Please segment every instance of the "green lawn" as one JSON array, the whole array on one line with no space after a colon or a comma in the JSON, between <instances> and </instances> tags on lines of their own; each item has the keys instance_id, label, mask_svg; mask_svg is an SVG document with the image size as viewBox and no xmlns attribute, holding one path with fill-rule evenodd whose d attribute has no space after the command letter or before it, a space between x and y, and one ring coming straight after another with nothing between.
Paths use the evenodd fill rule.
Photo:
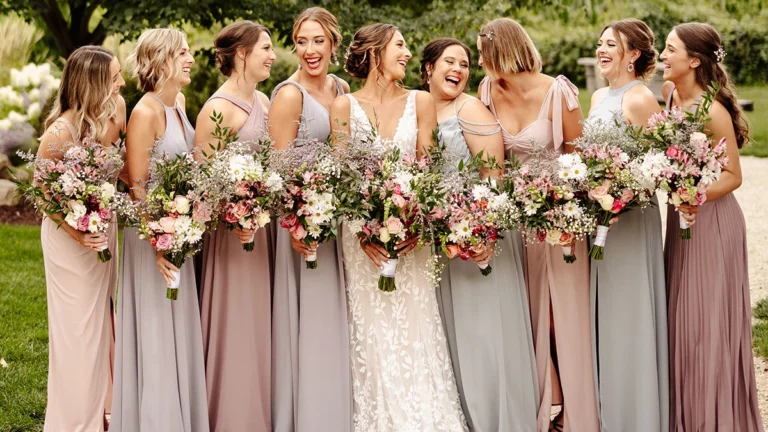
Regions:
<instances>
[{"instance_id":1,"label":"green lawn","mask_svg":"<svg viewBox=\"0 0 768 432\"><path fill-rule=\"evenodd\" d=\"M9 367L0 369L0 432L42 431L46 399L47 357L48 342L45 279L40 241L40 228L35 226L16 226L0 225L0 312L0 358L4 358Z\"/></svg>"},{"instance_id":2,"label":"green lawn","mask_svg":"<svg viewBox=\"0 0 768 432\"><path fill-rule=\"evenodd\" d=\"M753 315L757 319L755 324L753 327L753 332L752 336L753 340L753 346L758 354L763 357L768 358L768 299L760 300L753 311Z\"/></svg>"},{"instance_id":3,"label":"green lawn","mask_svg":"<svg viewBox=\"0 0 768 432\"><path fill-rule=\"evenodd\" d=\"M748 99L754 102L755 110L747 113L750 125L750 132L754 142L742 149L741 154L746 155L762 157L768 157L768 86L756 86L754 87L738 87L737 94L740 99ZM579 96L580 101L585 117L589 110L591 96L586 89L580 89Z\"/></svg>"}]
</instances>

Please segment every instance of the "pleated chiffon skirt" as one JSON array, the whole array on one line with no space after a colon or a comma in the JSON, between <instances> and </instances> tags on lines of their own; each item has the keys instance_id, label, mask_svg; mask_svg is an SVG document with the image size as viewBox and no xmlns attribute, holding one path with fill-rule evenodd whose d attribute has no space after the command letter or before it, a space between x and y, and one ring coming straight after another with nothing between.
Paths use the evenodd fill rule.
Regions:
<instances>
[{"instance_id":1,"label":"pleated chiffon skirt","mask_svg":"<svg viewBox=\"0 0 768 432\"><path fill-rule=\"evenodd\" d=\"M751 344L751 309L749 287L746 230L743 214L734 195L729 194L719 199L704 204L698 213L692 229L692 240L679 239L679 218L672 205L668 207L665 259L669 300L669 323L671 410L670 431L729 431L748 432L763 431L758 405Z\"/></svg>"}]
</instances>

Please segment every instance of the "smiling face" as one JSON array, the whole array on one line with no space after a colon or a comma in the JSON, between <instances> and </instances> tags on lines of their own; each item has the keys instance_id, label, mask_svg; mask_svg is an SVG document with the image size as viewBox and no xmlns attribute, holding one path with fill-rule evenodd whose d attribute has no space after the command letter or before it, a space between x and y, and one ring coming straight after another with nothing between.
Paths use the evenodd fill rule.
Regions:
<instances>
[{"instance_id":1,"label":"smiling face","mask_svg":"<svg viewBox=\"0 0 768 432\"><path fill-rule=\"evenodd\" d=\"M272 66L276 58L270 35L266 32L261 32L257 41L253 48L244 59L245 65L245 71L247 82L257 83L261 82L269 78ZM238 57L241 57L244 53L238 52Z\"/></svg>"},{"instance_id":2,"label":"smiling face","mask_svg":"<svg viewBox=\"0 0 768 432\"><path fill-rule=\"evenodd\" d=\"M190 71L191 73L191 67L195 62L194 58L191 53L187 42L184 38L182 41L181 49L174 55L172 67L168 68L172 71L179 71L168 81L175 81L181 88L191 82Z\"/></svg>"},{"instance_id":3,"label":"smiling face","mask_svg":"<svg viewBox=\"0 0 768 432\"><path fill-rule=\"evenodd\" d=\"M427 65L430 72L430 92L436 95L440 99L444 99L449 100L458 97L465 89L469 76L469 58L465 50L459 45L451 45L444 50L442 54L433 65Z\"/></svg>"},{"instance_id":4,"label":"smiling face","mask_svg":"<svg viewBox=\"0 0 768 432\"><path fill-rule=\"evenodd\" d=\"M399 31L395 31L391 39L381 53L381 59L376 59L375 64L379 64L378 68L384 76L393 81L401 80L405 77L406 73L407 62L412 56L406 45L405 41L402 35Z\"/></svg>"},{"instance_id":5,"label":"smiling face","mask_svg":"<svg viewBox=\"0 0 768 432\"><path fill-rule=\"evenodd\" d=\"M689 56L685 45L673 29L667 37L665 48L660 57L664 65L664 69L663 76L664 80L673 81L677 81L683 76L694 71L694 69L700 65L700 59Z\"/></svg>"},{"instance_id":6,"label":"smiling face","mask_svg":"<svg viewBox=\"0 0 768 432\"><path fill-rule=\"evenodd\" d=\"M120 88L125 85L125 81L122 76L120 64L117 57L113 57L113 58L110 64L110 72L112 87L111 96L116 99L119 96Z\"/></svg>"},{"instance_id":7,"label":"smiling face","mask_svg":"<svg viewBox=\"0 0 768 432\"><path fill-rule=\"evenodd\" d=\"M333 50L333 46L331 38L326 34L322 26L316 21L312 20L308 20L302 23L296 36L295 45L302 71L312 76L317 76L326 73L330 64Z\"/></svg>"},{"instance_id":8,"label":"smiling face","mask_svg":"<svg viewBox=\"0 0 768 432\"><path fill-rule=\"evenodd\" d=\"M626 72L630 63L635 61L640 53L636 50L629 50L627 46L620 43L616 34L612 28L608 27L603 33L597 43L596 52L600 74L610 82L618 80L624 73L630 73L633 77L635 72Z\"/></svg>"}]
</instances>

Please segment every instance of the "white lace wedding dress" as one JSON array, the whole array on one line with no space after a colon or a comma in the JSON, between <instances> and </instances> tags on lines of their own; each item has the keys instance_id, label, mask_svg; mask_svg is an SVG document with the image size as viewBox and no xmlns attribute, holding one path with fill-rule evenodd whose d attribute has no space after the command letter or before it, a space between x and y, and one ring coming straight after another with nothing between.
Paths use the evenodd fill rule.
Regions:
<instances>
[{"instance_id":1,"label":"white lace wedding dress","mask_svg":"<svg viewBox=\"0 0 768 432\"><path fill-rule=\"evenodd\" d=\"M430 253L429 248L423 248L400 258L395 276L397 289L390 293L380 291L377 286L379 270L363 252L355 235L342 230L344 263L348 304L354 408L354 429L359 432L413 432L466 431L467 427L461 408L437 301L435 288L427 278L425 272ZM399 122L392 142L404 153L415 151L417 139L416 92L412 91L408 97L403 115ZM353 139L358 134L369 134L372 125L353 95L347 95L351 101L350 128Z\"/></svg>"}]
</instances>

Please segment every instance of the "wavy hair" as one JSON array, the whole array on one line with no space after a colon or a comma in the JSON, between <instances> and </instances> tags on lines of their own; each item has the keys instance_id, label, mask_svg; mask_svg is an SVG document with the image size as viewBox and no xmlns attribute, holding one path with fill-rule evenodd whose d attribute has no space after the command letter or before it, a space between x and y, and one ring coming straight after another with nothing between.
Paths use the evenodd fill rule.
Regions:
<instances>
[{"instance_id":1,"label":"wavy hair","mask_svg":"<svg viewBox=\"0 0 768 432\"><path fill-rule=\"evenodd\" d=\"M70 55L65 64L57 96L50 114L45 121L45 128L50 127L65 111L74 110L73 123L77 136L72 137L75 143L89 134L96 140L101 141L106 134L109 120L116 118L117 106L111 96L113 87L112 77L110 71L111 63L115 57L114 53L100 46L89 45L78 48Z\"/></svg>"},{"instance_id":2,"label":"wavy hair","mask_svg":"<svg viewBox=\"0 0 768 432\"><path fill-rule=\"evenodd\" d=\"M147 29L140 35L133 52L127 59L127 63L132 72L132 76L138 79L138 89L144 92L155 91L162 88L168 80L179 75L182 71L174 65L169 73L163 71L167 64L175 58L182 49L186 37L184 33L172 28Z\"/></svg>"}]
</instances>

